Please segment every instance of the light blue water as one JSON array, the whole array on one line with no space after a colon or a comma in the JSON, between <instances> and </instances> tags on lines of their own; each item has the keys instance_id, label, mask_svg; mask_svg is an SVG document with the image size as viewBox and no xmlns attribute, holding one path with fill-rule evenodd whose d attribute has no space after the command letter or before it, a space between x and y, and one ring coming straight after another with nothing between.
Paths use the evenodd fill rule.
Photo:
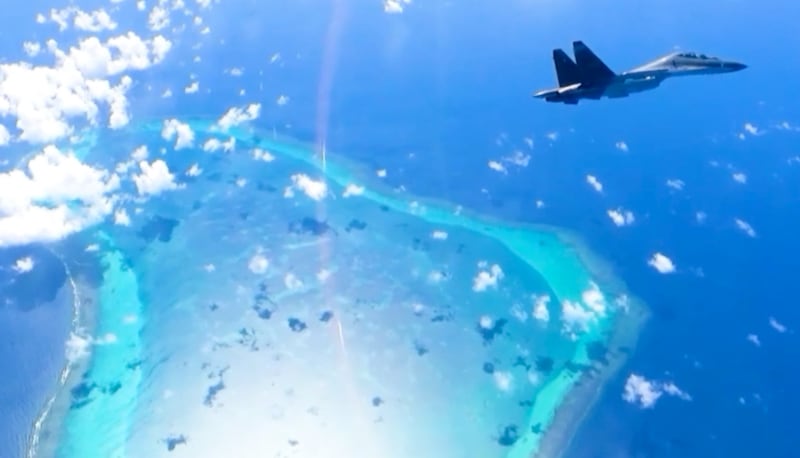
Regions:
<instances>
[{"instance_id":1,"label":"light blue water","mask_svg":"<svg viewBox=\"0 0 800 458\"><path fill-rule=\"evenodd\" d=\"M115 241L102 261L105 269L95 336L114 335L117 341L96 347L88 368L76 389L58 443L58 456L155 456L169 452L213 455L221 443L249 454L284 442L278 435L297 427L297 401L319 405L323 421L344 407L319 396L335 387L306 387L320 369L342 379L350 401L362 404L361 422L376 409L393 434L376 431L362 447L390 454L480 453L487 456L527 457L538 448L559 406L582 374L581 366L603 367L587 353L588 346L606 341L617 312L613 300L625 291L576 239L544 227L515 227L467 213L449 204L393 194L377 179L347 168L328 153L324 166L303 146L261 139L249 146L249 133L238 131L238 151L209 162L204 151L184 152L185 166L197 160L204 172L189 189L179 190L144 208L138 228L108 228ZM591 280L609 289L600 313L572 338L562 330L560 303L564 300L590 305ZM301 194L289 199L282 195L291 173L326 179L330 194L319 204ZM313 361L319 344L327 355L310 366L290 363L279 373L248 355L258 350L281 360L290 354ZM331 441L353 454L354 439L323 425L319 433L333 436L297 439L305 448ZM504 276L484 293L472 292L473 276L495 263L502 266ZM275 419L275 409L282 411L275 435L255 444L248 441L250 427ZM310 216L330 229L321 238L299 234L292 222ZM533 294L551 296L549 323L538 323L533 319ZM248 272L249 257L260 252L271 261L266 273ZM264 394L254 379L297 393L286 399ZM256 162L248 153L256 145L276 155L274 163ZM339 334L315 330L324 312L331 312ZM343 198L344 185L359 183L366 188L361 196ZM575 413L587 409L591 400L582 400L569 406ZM431 284L430 272L444 272L447 280ZM191 123L201 139L209 124ZM447 241L430 238L434 230L448 232ZM558 441L569 437L569 427L559 426ZM266 411L259 414L244 407L261 403ZM208 444L212 430L227 440ZM438 403L442 418L431 415L430 406ZM288 273L304 286L289 288ZM603 384L602 376L584 379L584 383ZM445 419L467 417L445 429ZM320 280L321 270L330 272L331 282ZM461 380L459 390L448 389L453 380ZM138 131L140 141L155 128ZM233 351L231 347L249 347L249 352Z\"/></svg>"}]
</instances>

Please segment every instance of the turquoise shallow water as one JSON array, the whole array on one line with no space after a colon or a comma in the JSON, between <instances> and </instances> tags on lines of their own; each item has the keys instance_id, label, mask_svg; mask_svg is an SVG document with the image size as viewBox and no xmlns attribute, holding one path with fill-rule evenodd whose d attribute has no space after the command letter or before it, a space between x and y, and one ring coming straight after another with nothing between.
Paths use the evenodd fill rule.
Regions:
<instances>
[{"instance_id":1,"label":"turquoise shallow water","mask_svg":"<svg viewBox=\"0 0 800 458\"><path fill-rule=\"evenodd\" d=\"M437 456L528 457L541 447L556 412L578 379L602 385L602 376L586 377L586 367L599 366L588 350L607 341L619 310L614 301L625 292L588 257L588 250L551 228L522 228L472 215L451 204L420 199L384 187L376 177L329 155L324 165L300 144L257 138L245 130L237 131L237 153L180 152L167 155L171 170L179 172L197 161L204 174L186 181L187 186L130 211L138 225L104 228L101 262L107 268L98 301L95 339L111 334L116 338L95 347L86 372L76 384L63 424L55 415L49 424L60 426L57 456L217 456L221 453L262 457L266 452L297 456ZM562 301L576 304L585 315L592 305L598 312L579 333L564 332ZM318 202L306 196L289 177L299 174L327 181L329 196ZM533 295L550 295L548 323L533 319ZM492 275L494 264L504 273L484 291L473 291L476 274ZM151 125L136 133L158 151L160 125ZM248 152L256 145L277 156L274 162L254 161ZM341 191L350 183L365 187L362 194L345 198ZM210 123L193 122L199 140L206 136ZM559 440L568 439L568 427L560 426ZM576 411L587 408L587 401L569 406Z\"/></svg>"}]
</instances>

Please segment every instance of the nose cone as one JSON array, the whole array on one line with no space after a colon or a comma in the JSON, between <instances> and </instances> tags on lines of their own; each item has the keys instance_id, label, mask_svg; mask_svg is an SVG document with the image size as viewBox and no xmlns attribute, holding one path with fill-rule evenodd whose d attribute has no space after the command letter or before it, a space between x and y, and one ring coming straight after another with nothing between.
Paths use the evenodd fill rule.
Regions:
<instances>
[{"instance_id":1,"label":"nose cone","mask_svg":"<svg viewBox=\"0 0 800 458\"><path fill-rule=\"evenodd\" d=\"M739 71L747 68L747 65L737 62L727 62L723 64L723 68L731 72Z\"/></svg>"}]
</instances>

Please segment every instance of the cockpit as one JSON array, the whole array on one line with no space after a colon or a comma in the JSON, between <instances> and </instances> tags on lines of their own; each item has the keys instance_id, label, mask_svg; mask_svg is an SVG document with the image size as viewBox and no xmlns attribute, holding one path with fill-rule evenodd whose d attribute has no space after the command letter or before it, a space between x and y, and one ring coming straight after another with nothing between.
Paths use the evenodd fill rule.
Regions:
<instances>
[{"instance_id":1,"label":"cockpit","mask_svg":"<svg viewBox=\"0 0 800 458\"><path fill-rule=\"evenodd\" d=\"M700 54L692 52L685 52L683 53L678 53L675 57L680 57L693 59L710 60L720 60L717 58L712 56L708 56L704 54Z\"/></svg>"}]
</instances>

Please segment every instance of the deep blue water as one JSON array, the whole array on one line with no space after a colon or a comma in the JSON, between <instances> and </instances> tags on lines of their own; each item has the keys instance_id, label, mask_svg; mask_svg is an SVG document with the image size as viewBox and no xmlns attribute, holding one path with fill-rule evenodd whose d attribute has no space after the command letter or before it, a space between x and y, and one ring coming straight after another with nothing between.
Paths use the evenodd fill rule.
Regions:
<instances>
[{"instance_id":1,"label":"deep blue water","mask_svg":"<svg viewBox=\"0 0 800 458\"><path fill-rule=\"evenodd\" d=\"M800 126L800 102L790 83L800 70L793 56L800 42L789 18L800 17L800 5L776 1L639 5L631 1L584 5L574 2L509 2L501 7L493 3L414 2L402 16L388 16L371 3L350 1L338 48L327 140L328 148L389 170L387 180L421 194L438 196L507 218L564 225L581 233L593 249L614 263L617 272L654 310L633 358L608 388L575 440L569 457L659 456L793 456L793 414L800 406L792 387L798 368L796 327L800 313L794 305L793 275L799 271L797 231L800 227L800 168L786 163L797 151L800 132L782 132L771 127L783 121ZM264 105L260 123L309 140L314 139L320 68L331 7L305 0L274 7L256 1L225 5L224 13L204 17L213 30L200 51L192 51L193 40L176 38L174 53L167 65L139 77L133 116L172 116L193 113L220 114L229 106L257 100ZM530 97L531 91L554 84L550 49L569 46L572 39L582 39L615 70L626 69L679 46L744 61L751 67L735 75L668 81L657 90L621 100L582 103L575 107L550 105ZM0 408L34 411L63 352L67 312L64 303L44 306L3 308L0 323L0 373L20 374L3 382ZM691 403L664 397L653 410L638 410L620 398L625 377L632 371L654 378L670 378L694 397ZM33 28L31 6L21 5L0 20L3 39L0 51L11 60L23 57L18 44L25 39L50 37L54 29ZM524 148L524 137L535 139L530 166L501 175L487 168L486 162ZM654 251L663 251L677 263L680 272L671 276L658 275L645 262ZM18 438L21 422L0 415L0 456L12 456L5 434ZM638 221L630 227L615 228L604 212L621 205L635 212ZM199 74L203 96L183 97L182 90L192 72ZM732 224L735 216L749 221L759 235L748 239ZM766 130L763 136L736 139L746 121ZM606 185L603 195L595 194L583 179L590 172ZM747 185L735 184L726 163L748 174ZM683 192L671 192L664 183L671 177L687 182ZM772 315L791 330L780 335L767 324ZM245 76L232 79L222 71L233 66L244 66ZM290 104L278 108L273 101L282 93L291 96ZM748 333L757 333L763 345L758 349L745 339ZM2 252L3 266L12 264L19 252ZM164 101L157 96L168 86L177 96ZM704 226L695 223L696 210L709 214ZM631 151L622 154L613 145L625 140ZM504 132L510 142L501 148L494 142ZM267 63L274 52L281 52L281 64ZM543 199L547 208L535 209L534 200ZM703 278L692 274L691 267L703 268ZM154 94L148 97L143 86L154 84ZM130 18L116 18L123 24L141 23ZM547 132L559 132L556 141L546 139ZM195 53L204 57L197 65L190 61Z\"/></svg>"}]
</instances>

